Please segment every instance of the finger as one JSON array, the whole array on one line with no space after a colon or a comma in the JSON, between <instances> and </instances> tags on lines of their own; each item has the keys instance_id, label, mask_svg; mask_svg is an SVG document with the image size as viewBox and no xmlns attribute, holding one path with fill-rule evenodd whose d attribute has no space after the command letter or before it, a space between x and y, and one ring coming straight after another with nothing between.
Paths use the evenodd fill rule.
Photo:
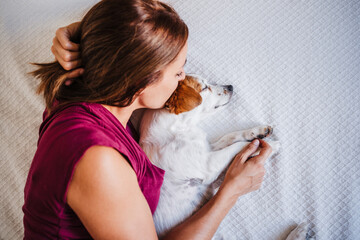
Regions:
<instances>
[{"instance_id":1,"label":"finger","mask_svg":"<svg viewBox=\"0 0 360 240\"><path fill-rule=\"evenodd\" d=\"M73 83L73 79L69 79L65 81L65 85L68 86L69 86Z\"/></svg>"},{"instance_id":2,"label":"finger","mask_svg":"<svg viewBox=\"0 0 360 240\"><path fill-rule=\"evenodd\" d=\"M63 61L61 58L57 58L57 59L62 67L66 70L68 71L73 70L74 70L79 67L81 66L81 60L72 61L68 62Z\"/></svg>"},{"instance_id":3,"label":"finger","mask_svg":"<svg viewBox=\"0 0 360 240\"><path fill-rule=\"evenodd\" d=\"M54 50L55 51L58 53L59 57L61 57L65 62L72 61L80 59L80 52L74 52L66 50L62 47L57 38L54 38L53 41L53 45L51 49L54 54Z\"/></svg>"},{"instance_id":4,"label":"finger","mask_svg":"<svg viewBox=\"0 0 360 240\"><path fill-rule=\"evenodd\" d=\"M77 68L81 66L81 60L78 60L67 62L63 60L56 50L54 50L53 53L55 56L55 58L65 70L69 71Z\"/></svg>"},{"instance_id":5,"label":"finger","mask_svg":"<svg viewBox=\"0 0 360 240\"><path fill-rule=\"evenodd\" d=\"M259 155L256 156L252 158L252 160L258 162L256 163L264 164L266 160L269 156L271 154L272 150L271 146L265 141L264 140L260 140L260 150Z\"/></svg>"},{"instance_id":6,"label":"finger","mask_svg":"<svg viewBox=\"0 0 360 240\"><path fill-rule=\"evenodd\" d=\"M73 70L81 66L81 60L72 61L68 62L63 61L61 58L56 55L56 58L60 64L64 69L68 71Z\"/></svg>"},{"instance_id":7,"label":"finger","mask_svg":"<svg viewBox=\"0 0 360 240\"><path fill-rule=\"evenodd\" d=\"M65 27L67 31L70 35L71 39L77 37L77 34L78 36L80 32L80 28L81 22L75 22Z\"/></svg>"},{"instance_id":8,"label":"finger","mask_svg":"<svg viewBox=\"0 0 360 240\"><path fill-rule=\"evenodd\" d=\"M69 71L70 70L77 68L81 66L81 60L67 61L66 62L58 52L56 47L52 46L51 49L52 53L54 54L55 58L60 64L64 69Z\"/></svg>"},{"instance_id":9,"label":"finger","mask_svg":"<svg viewBox=\"0 0 360 240\"><path fill-rule=\"evenodd\" d=\"M77 78L81 76L84 72L84 69L82 68L78 68L72 71L68 74L68 78Z\"/></svg>"},{"instance_id":10,"label":"finger","mask_svg":"<svg viewBox=\"0 0 360 240\"><path fill-rule=\"evenodd\" d=\"M241 163L244 163L258 148L260 143L258 139L256 139L251 142L251 143L246 146L237 154L236 158L239 158Z\"/></svg>"},{"instance_id":11,"label":"finger","mask_svg":"<svg viewBox=\"0 0 360 240\"><path fill-rule=\"evenodd\" d=\"M264 171L260 173L254 176L254 177L256 180L256 182L262 182L264 179L265 175L265 171Z\"/></svg>"},{"instance_id":12,"label":"finger","mask_svg":"<svg viewBox=\"0 0 360 240\"><path fill-rule=\"evenodd\" d=\"M71 34L68 30L67 27L64 27L57 29L56 33L56 37L63 48L67 50L74 51L79 51L80 45L72 42L70 40Z\"/></svg>"},{"instance_id":13,"label":"finger","mask_svg":"<svg viewBox=\"0 0 360 240\"><path fill-rule=\"evenodd\" d=\"M263 183L259 183L259 184L254 185L254 189L257 190L259 190L261 188L262 184Z\"/></svg>"},{"instance_id":14,"label":"finger","mask_svg":"<svg viewBox=\"0 0 360 240\"><path fill-rule=\"evenodd\" d=\"M74 70L82 66L81 60L76 60L74 61L68 62L64 62L64 63L67 67L69 69L63 68L66 70Z\"/></svg>"}]
</instances>

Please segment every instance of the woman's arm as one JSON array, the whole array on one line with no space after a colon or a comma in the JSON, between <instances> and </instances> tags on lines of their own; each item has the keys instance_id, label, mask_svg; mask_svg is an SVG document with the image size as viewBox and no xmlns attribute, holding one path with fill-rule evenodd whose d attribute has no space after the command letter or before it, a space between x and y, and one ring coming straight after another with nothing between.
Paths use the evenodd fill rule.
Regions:
<instances>
[{"instance_id":1,"label":"woman's arm","mask_svg":"<svg viewBox=\"0 0 360 240\"><path fill-rule=\"evenodd\" d=\"M132 168L125 158L117 151L113 148L101 146L93 146L87 150L76 166L73 177L69 185L67 196L67 202L77 215L90 234L95 239L157 239L156 233L150 209L145 198L142 193L138 183L136 175Z\"/></svg>"},{"instance_id":2,"label":"woman's arm","mask_svg":"<svg viewBox=\"0 0 360 240\"><path fill-rule=\"evenodd\" d=\"M74 175L70 183L67 195L67 202L76 213L94 239L157 239L156 232L149 207L139 187L135 173L129 164L122 155L112 148L100 146L94 146L87 150L75 169ZM235 203L238 197L248 192L256 190L260 187L265 172L263 166L264 162L271 150L270 146L261 140L261 150L258 156L246 161L257 149L256 145L250 144L237 155L228 170L223 183L217 194L194 215L170 231L164 239L211 239L222 220Z\"/></svg>"},{"instance_id":3,"label":"woman's arm","mask_svg":"<svg viewBox=\"0 0 360 240\"><path fill-rule=\"evenodd\" d=\"M232 208L236 201L236 199L229 199L227 195L222 193L223 192L219 192L211 199L200 209L192 216L174 228L170 230L167 234L163 239L175 240L184 239L184 240L191 239L193 240L198 239L211 239L215 233L221 222L224 218L230 209Z\"/></svg>"}]
</instances>

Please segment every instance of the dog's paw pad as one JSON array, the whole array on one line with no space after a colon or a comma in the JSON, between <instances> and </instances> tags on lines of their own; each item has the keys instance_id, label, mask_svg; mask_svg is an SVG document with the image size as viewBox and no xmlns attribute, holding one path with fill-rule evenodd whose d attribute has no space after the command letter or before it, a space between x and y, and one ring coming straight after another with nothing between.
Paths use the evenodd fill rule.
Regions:
<instances>
[{"instance_id":1,"label":"dog's paw pad","mask_svg":"<svg viewBox=\"0 0 360 240\"><path fill-rule=\"evenodd\" d=\"M258 138L262 139L270 136L273 132L273 128L271 126L267 126L263 128L259 135L257 135L257 139Z\"/></svg>"}]
</instances>

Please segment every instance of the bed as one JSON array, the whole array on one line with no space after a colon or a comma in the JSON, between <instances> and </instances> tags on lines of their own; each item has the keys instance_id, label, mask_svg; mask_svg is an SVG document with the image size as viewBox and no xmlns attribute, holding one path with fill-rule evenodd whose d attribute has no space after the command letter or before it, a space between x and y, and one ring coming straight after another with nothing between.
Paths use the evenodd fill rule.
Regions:
<instances>
[{"instance_id":1,"label":"bed","mask_svg":"<svg viewBox=\"0 0 360 240\"><path fill-rule=\"evenodd\" d=\"M203 122L202 127L208 132L210 141L228 132L266 124L274 125L274 138L282 143L280 152L266 162L267 173L261 189L240 198L219 227L214 239L285 239L289 232L301 222L307 225L307 238L318 239L360 239L360 12L360 2L355 0L283 1L205 0L168 0L188 25L190 31L188 57L186 72L198 74L217 84L233 84L235 93L230 104L215 116ZM20 239L23 235L22 219L23 189L32 158L35 153L39 127L44 107L43 99L34 93L38 82L26 73L33 69L29 62L53 61L50 49L56 28L79 20L96 1L92 0L61 1L49 0L1 1L0 14L0 61L0 100L1 135L0 142L0 239Z\"/></svg>"}]
</instances>

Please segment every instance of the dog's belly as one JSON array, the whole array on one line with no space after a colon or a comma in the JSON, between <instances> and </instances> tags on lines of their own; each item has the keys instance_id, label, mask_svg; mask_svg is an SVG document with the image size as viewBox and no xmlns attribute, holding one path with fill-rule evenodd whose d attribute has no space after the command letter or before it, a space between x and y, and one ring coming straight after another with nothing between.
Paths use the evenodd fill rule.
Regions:
<instances>
[{"instance_id":1,"label":"dog's belly","mask_svg":"<svg viewBox=\"0 0 360 240\"><path fill-rule=\"evenodd\" d=\"M165 178L164 183L162 187L158 206L153 216L157 232L159 236L161 236L182 221L190 216L203 205L208 197L207 186L200 183L196 180L185 181L170 181Z\"/></svg>"}]
</instances>

